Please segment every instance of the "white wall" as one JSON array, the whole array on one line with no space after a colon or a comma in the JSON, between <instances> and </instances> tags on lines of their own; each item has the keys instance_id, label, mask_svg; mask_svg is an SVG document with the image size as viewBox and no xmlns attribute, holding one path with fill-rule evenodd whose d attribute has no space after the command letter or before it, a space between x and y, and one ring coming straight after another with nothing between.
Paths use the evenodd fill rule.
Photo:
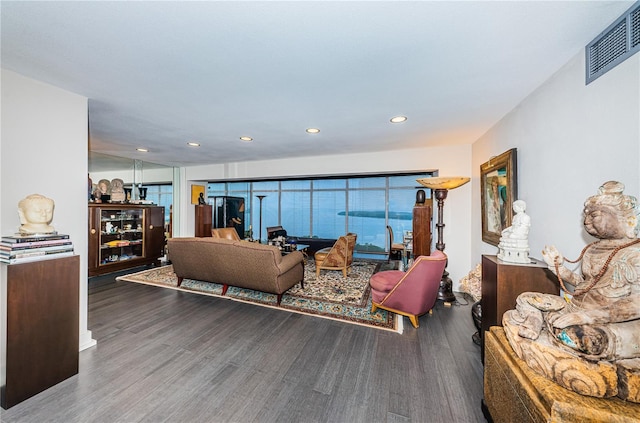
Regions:
<instances>
[{"instance_id":1,"label":"white wall","mask_svg":"<svg viewBox=\"0 0 640 423\"><path fill-rule=\"evenodd\" d=\"M185 169L181 190L189 194L192 184L204 184L208 181L219 180L274 178L293 176L315 176L319 175L379 173L401 171L439 170L439 176L470 176L471 156L471 145L459 145L457 146L364 153L360 154L264 161L259 161L206 166L190 167ZM467 184L450 192L444 206L444 221L445 225L443 237L446 245L445 251L449 257L448 269L456 291L459 279L467 274L470 268L471 220L471 184ZM180 202L182 230L178 233L174 232L174 236L194 236L194 206L187 201Z\"/></svg>"},{"instance_id":2,"label":"white wall","mask_svg":"<svg viewBox=\"0 0 640 423\"><path fill-rule=\"evenodd\" d=\"M29 194L37 193L50 197L55 201L53 225L59 233L69 234L74 244L76 254L80 255L80 350L94 344L87 326L87 169L87 98L26 78L8 70L1 70L1 124L0 159L1 163L0 178L0 234L10 235L16 232L20 225L17 209L17 202ZM6 280L3 275L1 294L6 302Z\"/></svg>"},{"instance_id":3,"label":"white wall","mask_svg":"<svg viewBox=\"0 0 640 423\"><path fill-rule=\"evenodd\" d=\"M481 254L495 254L498 249L481 241L479 169L481 164L493 156L514 147L518 149L518 186L519 198L527 202L527 212L533 221L529 239L532 257L540 258L543 245L555 245L567 258L576 259L585 244L593 240L584 232L582 224L582 207L587 197L595 194L602 183L609 180L617 180L626 184L626 194L640 196L640 54L637 54L585 87L585 59L582 51L527 98L473 145L473 211L472 258L479 263Z\"/></svg>"}]
</instances>

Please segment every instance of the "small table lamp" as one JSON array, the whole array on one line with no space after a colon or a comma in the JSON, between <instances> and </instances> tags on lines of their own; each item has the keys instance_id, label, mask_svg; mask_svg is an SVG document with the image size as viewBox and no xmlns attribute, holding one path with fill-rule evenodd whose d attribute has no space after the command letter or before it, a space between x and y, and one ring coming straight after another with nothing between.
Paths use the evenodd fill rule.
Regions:
<instances>
[{"instance_id":1,"label":"small table lamp","mask_svg":"<svg viewBox=\"0 0 640 423\"><path fill-rule=\"evenodd\" d=\"M448 191L459 187L470 181L470 177L433 177L417 179L418 183L434 191L434 196L438 204L438 223L436 224L438 236L436 245L436 249L444 252L445 246L443 239L443 229L445 225L443 222L443 213L444 201L447 197ZM456 300L452 290L452 281L449 277L449 274L445 266L438 294L438 299L448 302L452 302Z\"/></svg>"}]
</instances>

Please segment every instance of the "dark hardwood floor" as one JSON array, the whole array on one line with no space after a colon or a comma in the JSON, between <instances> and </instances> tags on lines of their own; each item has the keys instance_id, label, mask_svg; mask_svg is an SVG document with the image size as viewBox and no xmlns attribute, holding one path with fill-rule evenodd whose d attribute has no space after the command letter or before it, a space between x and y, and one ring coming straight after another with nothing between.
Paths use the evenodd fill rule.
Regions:
<instances>
[{"instance_id":1,"label":"dark hardwood floor","mask_svg":"<svg viewBox=\"0 0 640 423\"><path fill-rule=\"evenodd\" d=\"M414 329L405 317L403 335L375 329L210 297L126 282L116 282L113 274L90 279L88 325L99 345L80 353L80 370L79 374L22 403L1 412L1 422L391 422L485 422L481 409L482 387L482 367L479 347L472 342L474 328L471 316L471 304L448 307L439 302L432 316L421 316L419 329Z\"/></svg>"}]
</instances>

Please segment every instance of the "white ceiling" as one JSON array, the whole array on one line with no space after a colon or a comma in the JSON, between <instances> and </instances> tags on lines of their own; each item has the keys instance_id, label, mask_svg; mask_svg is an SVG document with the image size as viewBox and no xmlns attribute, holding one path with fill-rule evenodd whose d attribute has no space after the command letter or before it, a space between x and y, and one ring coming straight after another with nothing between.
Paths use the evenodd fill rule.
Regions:
<instances>
[{"instance_id":1,"label":"white ceiling","mask_svg":"<svg viewBox=\"0 0 640 423\"><path fill-rule=\"evenodd\" d=\"M90 149L97 152L178 166L371 151L472 143L635 3L631 1L437 1L309 2L305 1L217 2L1 1L2 67L89 98ZM406 114L408 122L391 125L390 117ZM187 140L201 142L199 149L186 146ZM320 134L306 134L308 127L320 127ZM252 143L240 141L239 136L252 136ZM137 147L149 148L148 154L136 152Z\"/></svg>"}]
</instances>

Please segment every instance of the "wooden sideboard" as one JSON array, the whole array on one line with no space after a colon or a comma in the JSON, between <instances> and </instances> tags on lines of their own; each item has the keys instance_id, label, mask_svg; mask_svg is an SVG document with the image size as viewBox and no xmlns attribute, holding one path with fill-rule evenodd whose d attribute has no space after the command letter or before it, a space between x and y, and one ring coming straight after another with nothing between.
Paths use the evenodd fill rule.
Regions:
<instances>
[{"instance_id":1,"label":"wooden sideboard","mask_svg":"<svg viewBox=\"0 0 640 423\"><path fill-rule=\"evenodd\" d=\"M523 264L507 263L500 260L494 255L482 255L482 295L481 306L482 310L481 329L481 339L484 340L485 333L492 326L502 326L502 317L505 312L515 308L517 295L529 291L559 295L559 284L555 275L547 269L547 264L539 260L533 259L531 264Z\"/></svg>"},{"instance_id":2,"label":"wooden sideboard","mask_svg":"<svg viewBox=\"0 0 640 423\"><path fill-rule=\"evenodd\" d=\"M79 272L80 260L79 255L61 258L36 261L20 264L2 265L6 270L7 289L6 366L6 380L2 392L2 407L7 409L68 378L78 373L79 341Z\"/></svg>"}]
</instances>

